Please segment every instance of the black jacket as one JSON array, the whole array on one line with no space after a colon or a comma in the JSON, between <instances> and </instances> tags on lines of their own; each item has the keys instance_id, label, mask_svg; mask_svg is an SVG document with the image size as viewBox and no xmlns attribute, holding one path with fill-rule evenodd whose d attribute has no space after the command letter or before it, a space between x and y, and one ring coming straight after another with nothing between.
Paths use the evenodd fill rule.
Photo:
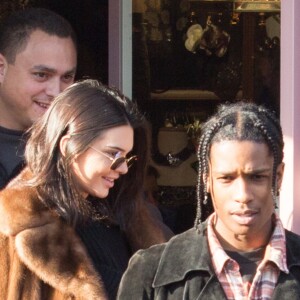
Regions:
<instances>
[{"instance_id":1,"label":"black jacket","mask_svg":"<svg viewBox=\"0 0 300 300\"><path fill-rule=\"evenodd\" d=\"M168 242L160 245L154 246L147 250L138 251L131 259L127 270L122 279L119 290L118 299L122 300L141 299L145 300L148 299L165 300L170 299L186 299L225 300L226 298L224 291L214 272L209 251L206 230L206 223L201 225L200 234L193 228L173 238ZM285 299L293 300L300 299L300 236L286 230L287 248L287 263L290 273L288 274L281 272L272 299L276 299L280 300Z\"/></svg>"}]
</instances>

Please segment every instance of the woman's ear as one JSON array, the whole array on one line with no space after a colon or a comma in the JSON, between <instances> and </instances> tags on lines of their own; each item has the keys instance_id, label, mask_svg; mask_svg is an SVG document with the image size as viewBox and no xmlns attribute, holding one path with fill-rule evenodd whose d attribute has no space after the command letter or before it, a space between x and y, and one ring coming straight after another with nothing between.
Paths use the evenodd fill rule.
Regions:
<instances>
[{"instance_id":1,"label":"woman's ear","mask_svg":"<svg viewBox=\"0 0 300 300\"><path fill-rule=\"evenodd\" d=\"M70 139L70 135L64 135L60 140L59 144L59 148L62 155L64 158L66 155L67 143L68 143Z\"/></svg>"}]
</instances>

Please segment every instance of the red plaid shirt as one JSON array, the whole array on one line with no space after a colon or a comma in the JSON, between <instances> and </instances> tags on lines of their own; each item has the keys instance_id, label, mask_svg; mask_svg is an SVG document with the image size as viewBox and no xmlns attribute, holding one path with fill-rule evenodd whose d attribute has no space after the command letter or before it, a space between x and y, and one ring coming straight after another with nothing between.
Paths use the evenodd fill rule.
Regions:
<instances>
[{"instance_id":1,"label":"red plaid shirt","mask_svg":"<svg viewBox=\"0 0 300 300\"><path fill-rule=\"evenodd\" d=\"M236 261L230 258L225 252L219 242L214 231L215 212L208 218L208 242L214 269L218 279L222 286L228 299L231 300L246 300L271 299L280 271L287 273L289 273L286 261L286 245L285 232L282 223L275 213L275 227L269 243L266 248L265 254L264 258L258 267L252 282L244 282L239 271L239 266Z\"/></svg>"}]
</instances>

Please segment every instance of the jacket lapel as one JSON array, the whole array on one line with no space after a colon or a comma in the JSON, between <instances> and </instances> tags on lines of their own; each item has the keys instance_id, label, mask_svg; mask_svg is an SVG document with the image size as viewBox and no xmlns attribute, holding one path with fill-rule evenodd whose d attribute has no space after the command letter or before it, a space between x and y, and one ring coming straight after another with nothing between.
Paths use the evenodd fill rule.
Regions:
<instances>
[{"instance_id":1,"label":"jacket lapel","mask_svg":"<svg viewBox=\"0 0 300 300\"><path fill-rule=\"evenodd\" d=\"M196 299L208 299L225 300L226 298L222 288L215 275L213 270L206 236L206 223L202 224L199 232L194 228L172 239L167 245L162 255L153 283L153 288L158 287L165 286L171 283L179 282L185 279L190 274L196 274L193 276L191 275L190 282L185 285L185 293L189 294L198 295ZM201 277L197 276L201 271Z\"/></svg>"},{"instance_id":2,"label":"jacket lapel","mask_svg":"<svg viewBox=\"0 0 300 300\"><path fill-rule=\"evenodd\" d=\"M186 232L170 240L163 253L154 279L153 286L156 287L169 284L170 283L180 281L186 276L186 274L192 271L204 271L212 275L213 271L211 265L208 251L207 240L203 233L198 233L194 227Z\"/></svg>"},{"instance_id":3,"label":"jacket lapel","mask_svg":"<svg viewBox=\"0 0 300 300\"><path fill-rule=\"evenodd\" d=\"M220 283L215 275L213 275L208 281L200 293L198 298L196 299L198 300L202 299L217 300L225 300L227 299L223 289Z\"/></svg>"}]
</instances>

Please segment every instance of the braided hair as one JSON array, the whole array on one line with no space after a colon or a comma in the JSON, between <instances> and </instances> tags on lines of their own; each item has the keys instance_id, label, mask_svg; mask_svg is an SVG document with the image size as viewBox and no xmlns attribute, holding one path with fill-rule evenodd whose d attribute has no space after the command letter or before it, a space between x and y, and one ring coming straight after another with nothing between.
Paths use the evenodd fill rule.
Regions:
<instances>
[{"instance_id":1,"label":"braided hair","mask_svg":"<svg viewBox=\"0 0 300 300\"><path fill-rule=\"evenodd\" d=\"M283 161L283 147L284 145L282 131L279 121L273 112L262 106L241 101L234 103L220 105L216 113L203 125L197 152L197 157L199 163L197 185L197 211L195 223L196 228L203 218L202 209L204 205L212 203L210 195L207 191L207 184L209 169L209 162L210 150L213 143L220 142L225 140L234 141L251 141L259 143L265 143L268 147L274 159L272 175L272 195L275 203L277 192L276 173L278 165Z\"/></svg>"}]
</instances>

